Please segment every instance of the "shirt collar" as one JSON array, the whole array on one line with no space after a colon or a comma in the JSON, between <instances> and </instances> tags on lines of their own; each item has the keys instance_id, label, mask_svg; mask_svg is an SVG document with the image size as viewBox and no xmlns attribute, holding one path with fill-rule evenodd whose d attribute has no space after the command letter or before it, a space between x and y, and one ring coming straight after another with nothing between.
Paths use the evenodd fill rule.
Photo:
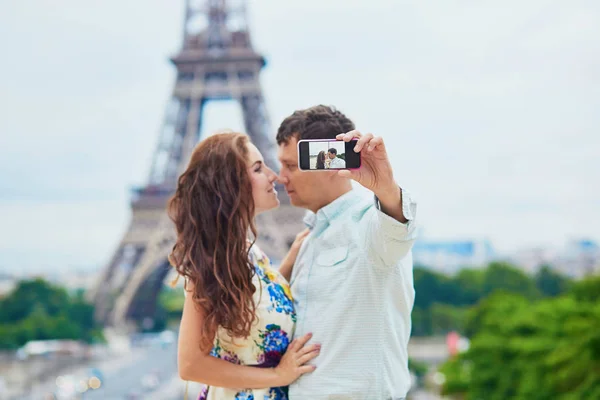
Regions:
<instances>
[{"instance_id":1,"label":"shirt collar","mask_svg":"<svg viewBox=\"0 0 600 400\"><path fill-rule=\"evenodd\" d=\"M310 211L307 212L303 220L305 225L311 230L320 222L327 224L341 214L350 209L350 207L358 202L361 198L361 197L356 190L352 189L337 198L330 203L318 210L316 214Z\"/></svg>"}]
</instances>

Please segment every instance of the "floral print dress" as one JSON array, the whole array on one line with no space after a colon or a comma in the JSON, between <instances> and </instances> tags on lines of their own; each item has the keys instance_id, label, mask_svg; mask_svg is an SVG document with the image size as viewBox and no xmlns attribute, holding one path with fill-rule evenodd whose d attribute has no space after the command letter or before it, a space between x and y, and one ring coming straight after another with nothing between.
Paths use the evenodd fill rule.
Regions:
<instances>
[{"instance_id":1,"label":"floral print dress","mask_svg":"<svg viewBox=\"0 0 600 400\"><path fill-rule=\"evenodd\" d=\"M277 366L292 339L296 317L289 285L280 273L271 267L270 259L255 245L251 248L250 256L256 272L253 278L253 283L256 288L253 298L256 305L257 316L248 338L231 338L224 329L219 328L210 355L236 364L267 368ZM204 386L197 400L288 400L287 387L276 387L272 388L239 390L210 386Z\"/></svg>"}]
</instances>

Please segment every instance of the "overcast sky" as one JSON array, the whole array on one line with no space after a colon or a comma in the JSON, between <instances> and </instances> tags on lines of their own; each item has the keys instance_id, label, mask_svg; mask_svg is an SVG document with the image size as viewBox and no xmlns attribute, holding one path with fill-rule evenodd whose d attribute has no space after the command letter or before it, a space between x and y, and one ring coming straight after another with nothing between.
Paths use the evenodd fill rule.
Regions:
<instances>
[{"instance_id":1,"label":"overcast sky","mask_svg":"<svg viewBox=\"0 0 600 400\"><path fill-rule=\"evenodd\" d=\"M250 20L254 46L269 59L261 78L274 131L281 120L295 109L320 103L334 104L354 120L358 128L385 137L398 182L418 198L423 239L490 239L499 252L532 246L561 246L569 239L585 237L600 241L600 3L596 1L444 1L432 2L376 0L265 0L249 2ZM178 51L181 41L183 0L105 0L96 2L31 0L4 2L0 17L0 269L52 270L75 267L98 267L107 262L129 222L129 186L144 184L175 74L167 58ZM243 129L239 110L234 103L209 105L206 115L206 132L221 128Z\"/></svg>"}]
</instances>

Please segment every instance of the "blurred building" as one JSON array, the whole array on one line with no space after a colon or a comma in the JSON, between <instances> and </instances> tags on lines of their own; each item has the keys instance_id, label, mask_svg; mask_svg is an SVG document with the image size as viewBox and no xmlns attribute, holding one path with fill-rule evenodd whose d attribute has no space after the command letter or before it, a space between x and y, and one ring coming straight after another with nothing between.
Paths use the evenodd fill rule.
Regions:
<instances>
[{"instance_id":1,"label":"blurred building","mask_svg":"<svg viewBox=\"0 0 600 400\"><path fill-rule=\"evenodd\" d=\"M563 246L553 246L529 248L521 249L513 254L510 258L511 262L522 267L529 273L535 273L541 265L548 265L558 272L565 275L575 278L580 278L594 274L600 274L600 245L589 239L575 239L569 241Z\"/></svg>"},{"instance_id":2,"label":"blurred building","mask_svg":"<svg viewBox=\"0 0 600 400\"><path fill-rule=\"evenodd\" d=\"M578 278L600 273L600 246L594 241L587 239L570 240L566 245L561 253L550 263L560 272L567 275Z\"/></svg>"},{"instance_id":3,"label":"blurred building","mask_svg":"<svg viewBox=\"0 0 600 400\"><path fill-rule=\"evenodd\" d=\"M547 265L562 274L575 278L580 278L595 274L600 274L600 245L595 241L585 238L570 240L562 246L538 246L518 249L510 253L504 254L497 253L489 241L485 239L463 240L417 240L413 248L413 256L415 265L421 265L443 273L451 275L463 268L481 268L493 261L505 261L521 268L528 274L535 274L542 265Z\"/></svg>"},{"instance_id":4,"label":"blurred building","mask_svg":"<svg viewBox=\"0 0 600 400\"><path fill-rule=\"evenodd\" d=\"M9 274L0 273L0 297L4 296L11 292L14 287L15 287L17 282L17 278Z\"/></svg>"},{"instance_id":5,"label":"blurred building","mask_svg":"<svg viewBox=\"0 0 600 400\"><path fill-rule=\"evenodd\" d=\"M432 241L426 240L417 240L413 248L413 255L414 263L425 266L446 274L452 274L463 268L477 268L484 267L497 257L489 240L462 240Z\"/></svg>"}]
</instances>

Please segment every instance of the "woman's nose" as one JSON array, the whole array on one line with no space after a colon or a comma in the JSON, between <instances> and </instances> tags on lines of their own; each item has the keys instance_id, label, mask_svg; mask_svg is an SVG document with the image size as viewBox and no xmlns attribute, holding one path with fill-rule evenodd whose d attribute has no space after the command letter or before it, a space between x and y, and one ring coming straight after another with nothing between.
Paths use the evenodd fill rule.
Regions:
<instances>
[{"instance_id":1,"label":"woman's nose","mask_svg":"<svg viewBox=\"0 0 600 400\"><path fill-rule=\"evenodd\" d=\"M273 182L276 180L277 180L277 175L274 171L270 170L269 181L270 182L272 183Z\"/></svg>"}]
</instances>

